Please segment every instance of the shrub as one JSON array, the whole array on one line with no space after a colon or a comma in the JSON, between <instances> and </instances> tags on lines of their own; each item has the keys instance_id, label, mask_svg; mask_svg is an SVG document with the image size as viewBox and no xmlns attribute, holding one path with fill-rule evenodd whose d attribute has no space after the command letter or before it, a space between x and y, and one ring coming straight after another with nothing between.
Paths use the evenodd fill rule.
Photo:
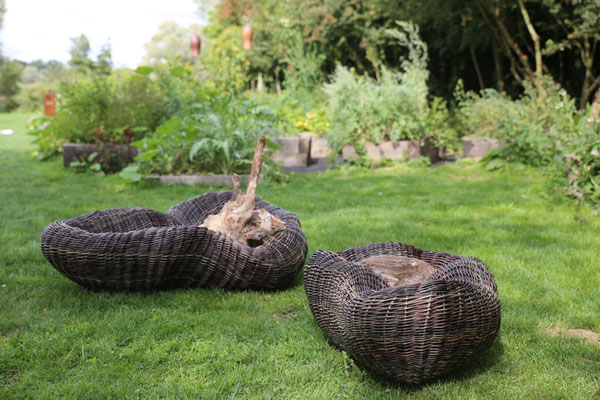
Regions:
<instances>
[{"instance_id":1,"label":"shrub","mask_svg":"<svg viewBox=\"0 0 600 400\"><path fill-rule=\"evenodd\" d=\"M575 134L568 147L565 153L555 158L555 161L564 175L567 194L581 201L588 201L596 204L600 204L600 120L596 117L592 117L591 107L588 107L585 113L578 113L573 116L571 128Z\"/></svg>"},{"instance_id":2,"label":"shrub","mask_svg":"<svg viewBox=\"0 0 600 400\"><path fill-rule=\"evenodd\" d=\"M276 119L273 114L260 108L255 102L248 100L240 100L227 96L215 96L205 101L194 105L194 111L181 116L173 116L144 139L131 143L139 148L139 153L136 159L136 167L128 168L125 174L136 172L140 174L171 174L204 173L230 174L249 172L257 139L262 134L275 134Z\"/></svg>"},{"instance_id":3,"label":"shrub","mask_svg":"<svg viewBox=\"0 0 600 400\"><path fill-rule=\"evenodd\" d=\"M574 99L570 98L564 90L550 79L546 78L544 84L547 93L545 97L540 97L536 88L526 84L524 94L517 100L513 102L504 99L495 103L502 105L498 120L494 123L492 136L501 139L500 149L493 151L487 156L487 160L498 159L535 166L544 166L552 163L557 155L564 154L572 141L579 134L574 124L574 117L577 113ZM484 102L488 100L477 100L472 103ZM480 99L485 99L485 93Z\"/></svg>"},{"instance_id":4,"label":"shrub","mask_svg":"<svg viewBox=\"0 0 600 400\"><path fill-rule=\"evenodd\" d=\"M367 140L379 143L385 140L411 140L423 138L424 133L423 123L427 114L427 91L425 81L421 80L422 86L415 75L404 75L382 68L381 81L377 82L371 78L354 76L347 68L338 65L331 84L325 85L325 90L329 97L330 130L327 135L329 143L338 151L345 145L350 144L355 145L362 141Z\"/></svg>"},{"instance_id":5,"label":"shrub","mask_svg":"<svg viewBox=\"0 0 600 400\"><path fill-rule=\"evenodd\" d=\"M600 204L600 121L592 115L591 107L583 111L578 110L573 99L557 84L547 77L544 80L545 95L541 96L537 89L532 85L525 84L525 91L518 100L512 101L505 96L490 90L485 91L479 95L471 93L460 96L460 87L457 92L459 96L460 119L463 126L470 127L469 133L475 136L494 137L501 139L500 149L491 151L483 160L488 169L504 168L507 163L545 167L559 173L567 194L581 200Z\"/></svg>"},{"instance_id":6,"label":"shrub","mask_svg":"<svg viewBox=\"0 0 600 400\"><path fill-rule=\"evenodd\" d=\"M304 132L309 132L322 137L329 129L329 114L320 94L320 88L316 88L311 97L298 98L297 92L284 91L281 95L263 93L258 95L257 100L267 109L269 109L277 116L279 132L283 135L289 135L298 134Z\"/></svg>"},{"instance_id":7,"label":"shrub","mask_svg":"<svg viewBox=\"0 0 600 400\"><path fill-rule=\"evenodd\" d=\"M17 102L16 95L20 92L19 83L21 79L23 68L20 62L16 60L11 60L0 58L0 112L12 111L20 104Z\"/></svg>"},{"instance_id":8,"label":"shrub","mask_svg":"<svg viewBox=\"0 0 600 400\"><path fill-rule=\"evenodd\" d=\"M402 62L403 72L396 72L382 67L381 79L377 81L365 76L356 76L345 67L338 65L331 83L324 86L329 99L329 108L331 128L327 136L329 141L338 151L346 144L359 145L366 140L379 143L385 140L421 139L425 133L425 122L428 112L427 97L428 91L426 82L428 77L427 66L427 47L418 34L418 28L411 23L397 22L403 30L389 30L388 33L397 38L400 45L407 48L409 54Z\"/></svg>"},{"instance_id":9,"label":"shrub","mask_svg":"<svg viewBox=\"0 0 600 400\"><path fill-rule=\"evenodd\" d=\"M128 143L143 136L144 131L153 130L162 121L167 114L166 104L160 86L148 76L130 71L120 71L108 77L97 75L81 77L74 81L62 85L60 93L60 106L55 117L45 117L34 120L30 126L32 135L38 136L34 142L38 144L40 157L45 158L57 153L64 142L81 143Z\"/></svg>"},{"instance_id":10,"label":"shrub","mask_svg":"<svg viewBox=\"0 0 600 400\"><path fill-rule=\"evenodd\" d=\"M471 92L465 92L460 79L455 90L455 97L458 105L457 114L457 118L462 136L466 136L476 138L499 138L500 134L498 127L508 115L515 113L517 105L505 93L500 93L493 89L486 89L479 93Z\"/></svg>"},{"instance_id":11,"label":"shrub","mask_svg":"<svg viewBox=\"0 0 600 400\"><path fill-rule=\"evenodd\" d=\"M458 146L458 133L454 127L454 118L450 113L446 101L441 98L434 96L431 101L425 122L425 131L427 135L432 137L435 146L455 151Z\"/></svg>"}]
</instances>

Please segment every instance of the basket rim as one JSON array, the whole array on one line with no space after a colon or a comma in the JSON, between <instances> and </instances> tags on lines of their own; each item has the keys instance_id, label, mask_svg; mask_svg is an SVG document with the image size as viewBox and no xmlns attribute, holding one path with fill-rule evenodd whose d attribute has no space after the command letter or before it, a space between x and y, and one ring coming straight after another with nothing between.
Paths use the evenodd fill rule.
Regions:
<instances>
[{"instance_id":1,"label":"basket rim","mask_svg":"<svg viewBox=\"0 0 600 400\"><path fill-rule=\"evenodd\" d=\"M420 292L427 293L429 288L437 285L452 284L464 285L465 289L486 290L484 286L471 282L467 282L454 278L440 278L439 276L453 269L459 261L466 261L479 264L485 268L493 281L493 276L486 265L479 258L417 248L411 245L408 246L420 254L427 254L447 256L453 258L439 267L434 265L435 272L423 282L391 286L385 283L383 289L374 289L363 291L357 291L357 300L364 300L380 295L392 297L397 297L401 295L410 296L421 296ZM354 252L361 254L369 254L368 258L374 255L368 253L374 249L385 249L386 245L407 245L402 242L385 241L349 248L341 251L317 250L310 258L305 268L305 272L320 265L313 260L320 261L325 257L337 256L338 262L331 261L327 262L327 267L339 270L343 268L351 268L350 272L367 274L384 282L380 276L365 266L360 264L348 257L349 253ZM381 251L380 255L398 255L391 252ZM405 257L422 259L406 253Z\"/></svg>"}]
</instances>

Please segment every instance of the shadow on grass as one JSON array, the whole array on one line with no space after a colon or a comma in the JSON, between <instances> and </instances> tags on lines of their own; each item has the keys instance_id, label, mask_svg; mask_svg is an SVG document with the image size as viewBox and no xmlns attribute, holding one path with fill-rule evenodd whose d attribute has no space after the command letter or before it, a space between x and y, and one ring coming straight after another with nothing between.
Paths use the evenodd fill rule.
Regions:
<instances>
[{"instance_id":1,"label":"shadow on grass","mask_svg":"<svg viewBox=\"0 0 600 400\"><path fill-rule=\"evenodd\" d=\"M462 382L467 381L479 375L483 374L497 364L501 358L504 351L504 346L501 340L501 331L493 344L485 351L468 362L464 365L458 367L452 372L421 384L411 384L402 382L398 382L375 374L361 367L373 381L386 388L390 388L399 389L406 392L419 392L429 386L442 384L459 381Z\"/></svg>"}]
</instances>

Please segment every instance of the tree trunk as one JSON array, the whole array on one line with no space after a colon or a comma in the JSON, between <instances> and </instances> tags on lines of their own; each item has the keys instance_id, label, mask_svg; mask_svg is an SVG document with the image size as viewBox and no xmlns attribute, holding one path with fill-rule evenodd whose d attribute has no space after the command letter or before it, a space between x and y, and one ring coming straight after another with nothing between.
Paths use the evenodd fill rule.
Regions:
<instances>
[{"instance_id":1,"label":"tree trunk","mask_svg":"<svg viewBox=\"0 0 600 400\"><path fill-rule=\"evenodd\" d=\"M493 52L494 61L497 83L497 87L499 92L504 92L505 88L504 78L503 75L504 75L502 67L502 61L500 57L497 40L493 40L492 48Z\"/></svg>"},{"instance_id":2,"label":"tree trunk","mask_svg":"<svg viewBox=\"0 0 600 400\"><path fill-rule=\"evenodd\" d=\"M542 56L539 36L536 31L530 19L529 15L525 6L522 0L518 0L520 10L524 20L529 33L534 44L535 66L536 64L535 74L535 78L534 82L538 89L538 99L542 100L548 95L543 85L542 78L543 71L542 60Z\"/></svg>"},{"instance_id":3,"label":"tree trunk","mask_svg":"<svg viewBox=\"0 0 600 400\"><path fill-rule=\"evenodd\" d=\"M591 95L600 84L600 76L596 77L593 76L593 65L596 47L594 42L593 50L591 49L588 41L584 41L584 46L580 46L580 56L585 69L584 78L582 85L581 93L579 103L579 109L585 109L587 103ZM594 97L594 103L596 100Z\"/></svg>"},{"instance_id":4,"label":"tree trunk","mask_svg":"<svg viewBox=\"0 0 600 400\"><path fill-rule=\"evenodd\" d=\"M481 90L484 91L485 87L483 79L481 72L476 56L472 43L471 45L470 43L469 48L470 52L473 63Z\"/></svg>"}]
</instances>

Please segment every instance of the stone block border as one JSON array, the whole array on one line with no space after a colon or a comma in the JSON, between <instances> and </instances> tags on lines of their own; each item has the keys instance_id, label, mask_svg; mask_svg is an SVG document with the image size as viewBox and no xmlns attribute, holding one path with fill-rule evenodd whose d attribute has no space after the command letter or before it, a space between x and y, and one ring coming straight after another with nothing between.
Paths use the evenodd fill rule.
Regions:
<instances>
[{"instance_id":1,"label":"stone block border","mask_svg":"<svg viewBox=\"0 0 600 400\"><path fill-rule=\"evenodd\" d=\"M366 156L373 161L378 161L383 159L400 160L417 158L421 156L428 157L433 162L439 161L439 149L434 146L430 137L423 138L423 144L417 140L385 141L378 145L373 142L366 142L364 148ZM346 160L359 157L353 145L345 145L342 150L342 159Z\"/></svg>"},{"instance_id":2,"label":"stone block border","mask_svg":"<svg viewBox=\"0 0 600 400\"><path fill-rule=\"evenodd\" d=\"M463 138L463 158L472 158L479 161L492 149L498 149L500 146L500 141L497 139L485 139Z\"/></svg>"}]
</instances>

